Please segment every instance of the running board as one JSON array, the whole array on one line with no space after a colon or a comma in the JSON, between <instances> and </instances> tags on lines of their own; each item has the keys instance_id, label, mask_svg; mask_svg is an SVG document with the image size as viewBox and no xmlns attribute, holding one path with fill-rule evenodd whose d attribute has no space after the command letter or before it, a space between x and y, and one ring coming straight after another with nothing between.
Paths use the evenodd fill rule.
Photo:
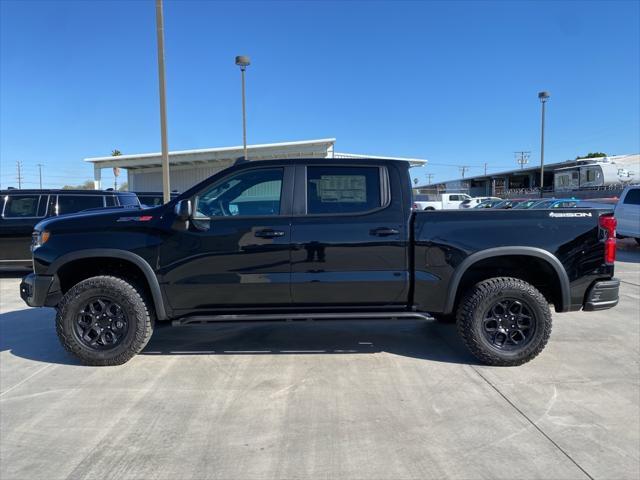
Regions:
<instances>
[{"instance_id":1,"label":"running board","mask_svg":"<svg viewBox=\"0 0 640 480\"><path fill-rule=\"evenodd\" d=\"M191 316L178 319L172 321L172 326L180 326L192 324L200 324L224 322L247 321L296 321L319 320L351 320L360 319L365 320L380 319L385 320L408 319L417 319L426 320L431 318L429 315L417 312L368 312L356 313L352 312L334 313L292 313L258 314L239 314L196 316Z\"/></svg>"}]
</instances>

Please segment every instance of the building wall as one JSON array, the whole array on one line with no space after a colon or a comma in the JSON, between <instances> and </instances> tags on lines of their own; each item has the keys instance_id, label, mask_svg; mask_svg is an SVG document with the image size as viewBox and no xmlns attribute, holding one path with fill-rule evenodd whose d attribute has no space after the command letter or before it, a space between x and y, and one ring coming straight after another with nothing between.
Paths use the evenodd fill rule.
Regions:
<instances>
[{"instance_id":1,"label":"building wall","mask_svg":"<svg viewBox=\"0 0 640 480\"><path fill-rule=\"evenodd\" d=\"M225 168L231 165L232 162L219 162L214 165L199 165L170 167L170 188L179 192L183 192L198 183L204 180ZM141 192L162 191L162 173L161 169L129 169L128 172L129 191Z\"/></svg>"}]
</instances>

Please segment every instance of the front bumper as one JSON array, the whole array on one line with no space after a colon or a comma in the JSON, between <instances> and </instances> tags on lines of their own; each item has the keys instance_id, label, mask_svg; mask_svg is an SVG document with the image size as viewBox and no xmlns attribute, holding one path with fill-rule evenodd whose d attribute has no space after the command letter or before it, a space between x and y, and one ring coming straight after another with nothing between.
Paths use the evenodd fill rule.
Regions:
<instances>
[{"instance_id":1,"label":"front bumper","mask_svg":"<svg viewBox=\"0 0 640 480\"><path fill-rule=\"evenodd\" d=\"M62 296L59 283L57 276L43 275L39 275L32 273L22 279L20 286L20 296L26 304L32 307L55 306L59 301Z\"/></svg>"},{"instance_id":2,"label":"front bumper","mask_svg":"<svg viewBox=\"0 0 640 480\"><path fill-rule=\"evenodd\" d=\"M583 309L586 311L594 311L608 309L617 305L619 300L619 289L620 281L615 278L611 279L611 280L595 282L587 292Z\"/></svg>"}]
</instances>

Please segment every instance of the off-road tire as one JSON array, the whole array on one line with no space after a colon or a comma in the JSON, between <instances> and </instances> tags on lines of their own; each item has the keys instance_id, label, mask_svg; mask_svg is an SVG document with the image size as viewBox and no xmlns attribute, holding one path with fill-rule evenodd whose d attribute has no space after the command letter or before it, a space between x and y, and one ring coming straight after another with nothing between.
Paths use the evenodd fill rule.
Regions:
<instances>
[{"instance_id":1,"label":"off-road tire","mask_svg":"<svg viewBox=\"0 0 640 480\"><path fill-rule=\"evenodd\" d=\"M144 348L152 335L155 315L153 310L152 303L145 298L143 291L127 281L113 276L97 276L83 280L71 288L64 296L57 307L56 324L57 335L65 349L78 358L84 365L101 366L108 366L124 364ZM121 306L127 316L128 328L126 335L118 345L109 350L99 350L93 349L82 343L74 329L75 320L88 300L98 296L113 299Z\"/></svg>"},{"instance_id":2,"label":"off-road tire","mask_svg":"<svg viewBox=\"0 0 640 480\"><path fill-rule=\"evenodd\" d=\"M548 302L545 298L535 287L520 279L507 277L497 277L480 282L474 286L461 302L457 312L457 329L463 341L472 354L482 363L495 366L516 366L521 365L535 358L545 347L550 335L552 327L552 320ZM489 306L502 298L513 298L524 301L535 316L536 325L534 333L530 341L518 351L502 351L489 343L483 333L483 316Z\"/></svg>"}]
</instances>

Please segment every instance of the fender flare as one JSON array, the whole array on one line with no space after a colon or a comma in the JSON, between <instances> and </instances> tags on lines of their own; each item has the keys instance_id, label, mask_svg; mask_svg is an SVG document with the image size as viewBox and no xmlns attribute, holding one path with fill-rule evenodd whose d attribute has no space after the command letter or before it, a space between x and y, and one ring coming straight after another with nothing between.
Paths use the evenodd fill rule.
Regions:
<instances>
[{"instance_id":1,"label":"fender flare","mask_svg":"<svg viewBox=\"0 0 640 480\"><path fill-rule=\"evenodd\" d=\"M96 248L98 249L88 249L71 252L61 256L51 263L47 270L47 275L54 275L64 265L75 260L99 257L116 258L126 260L136 265L143 273L149 286L154 304L156 315L159 320L164 320L168 319L159 282L153 270L147 261L138 255L129 251L116 249Z\"/></svg>"},{"instance_id":2,"label":"fender flare","mask_svg":"<svg viewBox=\"0 0 640 480\"><path fill-rule=\"evenodd\" d=\"M558 258L549 252L540 248L523 246L521 247L499 247L483 250L475 253L469 256L457 267L452 276L447 296L445 307L445 313L452 313L458 288L461 280L466 271L479 261L494 257L509 256L517 255L534 257L546 261L553 269L556 273L560 282L562 305L555 309L560 312L564 312L569 311L570 303L570 283L565 268Z\"/></svg>"}]
</instances>

